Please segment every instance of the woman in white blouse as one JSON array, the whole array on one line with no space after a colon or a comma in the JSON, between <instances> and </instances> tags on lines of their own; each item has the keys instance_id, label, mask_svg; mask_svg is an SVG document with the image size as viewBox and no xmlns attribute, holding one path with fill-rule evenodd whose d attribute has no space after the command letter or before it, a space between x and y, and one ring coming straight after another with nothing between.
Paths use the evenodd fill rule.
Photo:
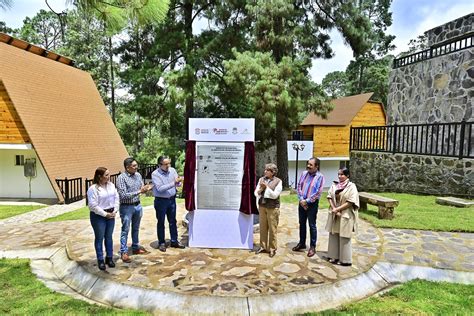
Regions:
<instances>
[{"instance_id":1,"label":"woman in white blouse","mask_svg":"<svg viewBox=\"0 0 474 316\"><path fill-rule=\"evenodd\" d=\"M255 252L258 254L264 252L269 253L270 258L271 257L275 256L277 248L277 228L279 220L280 210L280 195L282 191L282 181L275 176L278 171L277 167L274 163L265 164L264 176L259 181L254 193L258 200L259 210L260 234L260 248Z\"/></svg>"},{"instance_id":2,"label":"woman in white blouse","mask_svg":"<svg viewBox=\"0 0 474 316\"><path fill-rule=\"evenodd\" d=\"M112 238L115 222L115 216L119 209L120 203L118 193L113 183L110 182L110 174L109 170L103 167L98 167L95 172L92 186L87 190L88 204L90 211L90 221L94 231L95 239L94 243L98 264L99 270L106 270L106 264L111 268L116 267L113 258L113 242ZM104 262L104 256L103 249L104 239L105 241L106 256Z\"/></svg>"}]
</instances>

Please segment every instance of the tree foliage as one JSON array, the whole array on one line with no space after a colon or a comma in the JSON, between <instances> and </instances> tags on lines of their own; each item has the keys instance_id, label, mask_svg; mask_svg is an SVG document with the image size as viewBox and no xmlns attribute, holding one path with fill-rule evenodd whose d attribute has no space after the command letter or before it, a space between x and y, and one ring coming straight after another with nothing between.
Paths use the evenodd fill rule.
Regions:
<instances>
[{"instance_id":1,"label":"tree foliage","mask_svg":"<svg viewBox=\"0 0 474 316\"><path fill-rule=\"evenodd\" d=\"M330 98L334 99L350 95L350 88L346 72L340 71L335 71L327 74L323 79L321 85L324 91Z\"/></svg>"},{"instance_id":2,"label":"tree foliage","mask_svg":"<svg viewBox=\"0 0 474 316\"><path fill-rule=\"evenodd\" d=\"M0 9L5 10L6 12L6 10L11 8L12 6L13 1L11 0L0 0Z\"/></svg>"},{"instance_id":3,"label":"tree foliage","mask_svg":"<svg viewBox=\"0 0 474 316\"><path fill-rule=\"evenodd\" d=\"M41 10L32 18L26 17L23 22L23 26L20 28L19 33L20 38L28 42L39 46L48 50L58 51L63 46L62 27L60 22L56 14L50 11Z\"/></svg>"},{"instance_id":4,"label":"tree foliage","mask_svg":"<svg viewBox=\"0 0 474 316\"><path fill-rule=\"evenodd\" d=\"M169 4L169 0L135 0L131 1L115 0L75 0L74 3L81 11L94 14L102 21L104 22L107 30L112 34L117 33L126 27L129 23L143 25L153 25L161 22L165 19Z\"/></svg>"},{"instance_id":5,"label":"tree foliage","mask_svg":"<svg viewBox=\"0 0 474 316\"><path fill-rule=\"evenodd\" d=\"M271 53L249 52L239 53L235 51L235 59L224 62L226 70L225 80L235 91L240 91L241 95L247 102L257 123L256 130L256 138L261 141L260 146L267 147L273 144L277 133L277 129L288 131L296 127L301 122L298 113L314 110L324 116L328 109L328 104L324 102L323 94L317 85L313 83L306 72L308 61L284 56L279 63L274 60ZM278 124L276 112L283 112L286 117L285 121Z\"/></svg>"},{"instance_id":6,"label":"tree foliage","mask_svg":"<svg viewBox=\"0 0 474 316\"><path fill-rule=\"evenodd\" d=\"M190 117L255 117L257 136L261 148L277 145L277 162L284 185L288 186L287 136L310 110L324 116L330 108L325 91L311 80L308 72L314 58L331 58L333 54L329 32L337 28L354 53L355 61L344 75L351 84L343 87L334 80L341 80L342 74L334 74L333 86L325 90L332 96L339 95L355 87L359 89L372 79L363 75L374 72L373 80L381 80L384 74L372 61L391 46L391 38L384 33L392 20L388 10L391 0L326 1L308 0L232 0L224 1L202 0L76 0L76 9L68 12L64 38L48 35L58 40L55 49L73 58L80 67L92 73L103 95L110 95L112 108L114 114L114 88L117 84L125 93L125 97L119 100L117 110L117 126L130 153L148 162L163 152L175 158L181 157L187 130L187 122ZM38 27L33 26L33 18L25 23L23 32L34 43L39 43ZM53 25L62 21L49 13L46 20Z\"/></svg>"}]
</instances>

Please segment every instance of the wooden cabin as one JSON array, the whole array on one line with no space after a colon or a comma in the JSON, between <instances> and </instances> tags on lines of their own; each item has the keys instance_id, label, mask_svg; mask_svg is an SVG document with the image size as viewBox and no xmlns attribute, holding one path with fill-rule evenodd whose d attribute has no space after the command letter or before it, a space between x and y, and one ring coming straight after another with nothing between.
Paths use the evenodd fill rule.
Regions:
<instances>
[{"instance_id":1,"label":"wooden cabin","mask_svg":"<svg viewBox=\"0 0 474 316\"><path fill-rule=\"evenodd\" d=\"M0 198L45 198L63 201L63 196L56 182L57 178L92 178L96 168L100 166L107 167L111 173L116 173L123 169L123 160L128 154L93 81L88 73L74 67L72 60L10 36L0 32ZM29 176L30 168L34 168L33 176Z\"/></svg>"},{"instance_id":2,"label":"wooden cabin","mask_svg":"<svg viewBox=\"0 0 474 316\"><path fill-rule=\"evenodd\" d=\"M326 120L312 112L304 119L299 128L302 132L304 139L313 139L313 155L321 160L321 170L327 177L328 182L337 179L337 171L340 167L348 164L349 156L350 127L369 126L380 126L386 124L386 116L382 102L369 100L373 93L363 94L340 98L332 101L334 108L328 115Z\"/></svg>"}]
</instances>

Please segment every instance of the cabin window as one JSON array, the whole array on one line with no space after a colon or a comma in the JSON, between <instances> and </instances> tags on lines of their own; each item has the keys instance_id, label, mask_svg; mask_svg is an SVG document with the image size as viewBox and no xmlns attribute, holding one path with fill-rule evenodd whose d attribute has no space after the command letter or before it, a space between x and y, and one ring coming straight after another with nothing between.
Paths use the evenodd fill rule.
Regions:
<instances>
[{"instance_id":1,"label":"cabin window","mask_svg":"<svg viewBox=\"0 0 474 316\"><path fill-rule=\"evenodd\" d=\"M24 155L16 155L15 158L15 165L18 166L23 166L24 164Z\"/></svg>"}]
</instances>

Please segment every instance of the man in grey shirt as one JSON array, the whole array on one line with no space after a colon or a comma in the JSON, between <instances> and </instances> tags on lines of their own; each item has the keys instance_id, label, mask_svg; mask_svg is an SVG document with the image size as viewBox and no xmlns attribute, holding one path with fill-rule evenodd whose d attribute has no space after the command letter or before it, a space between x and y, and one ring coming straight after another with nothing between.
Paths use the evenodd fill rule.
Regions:
<instances>
[{"instance_id":1,"label":"man in grey shirt","mask_svg":"<svg viewBox=\"0 0 474 316\"><path fill-rule=\"evenodd\" d=\"M171 247L183 249L185 246L179 243L178 239L176 213L176 187L181 185L182 179L171 165L171 161L169 157L165 156L160 156L158 159L158 168L152 173L153 193L155 197L154 206L156 212L157 224L158 248L161 252L166 252L165 235L165 216L168 218L171 241L170 243Z\"/></svg>"},{"instance_id":2,"label":"man in grey shirt","mask_svg":"<svg viewBox=\"0 0 474 316\"><path fill-rule=\"evenodd\" d=\"M124 160L125 171L118 176L117 181L117 189L120 199L120 215L122 223L120 242L121 243L120 250L122 261L127 263L131 262L128 252L127 242L130 225L132 232L132 254L144 254L148 253L144 248L139 245L139 229L141 220L143 213L142 207L140 203L140 194L151 190L151 185L143 185L142 176L137 172L138 168L138 164L133 157L129 157Z\"/></svg>"}]
</instances>

